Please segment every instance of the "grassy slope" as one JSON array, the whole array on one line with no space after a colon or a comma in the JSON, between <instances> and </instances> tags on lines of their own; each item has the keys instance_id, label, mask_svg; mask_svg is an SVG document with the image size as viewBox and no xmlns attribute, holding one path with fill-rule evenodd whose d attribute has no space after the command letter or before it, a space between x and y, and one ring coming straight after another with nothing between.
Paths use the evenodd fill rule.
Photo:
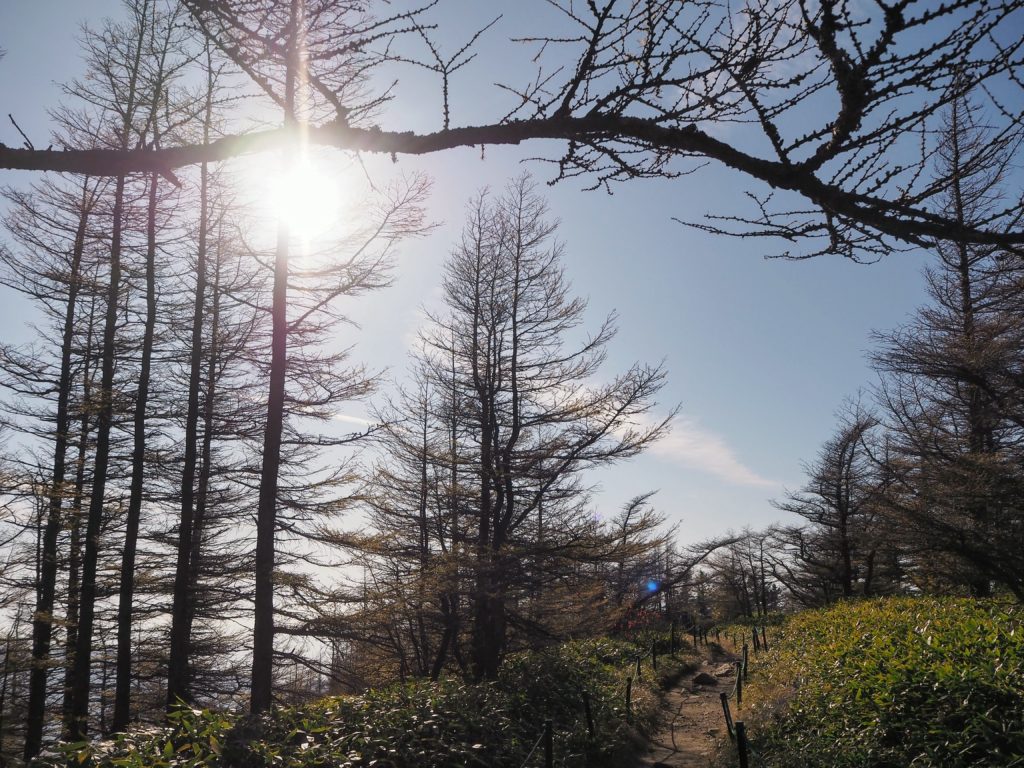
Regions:
<instances>
[{"instance_id":1,"label":"grassy slope","mask_svg":"<svg viewBox=\"0 0 1024 768\"><path fill-rule=\"evenodd\" d=\"M210 711L182 710L174 715L174 728L153 730L90 745L66 745L63 751L72 761L86 765L166 768L177 766L308 768L313 766L395 768L463 766L520 767L541 735L545 718L553 721L556 766L613 765L628 750L635 730L652 728L658 715L658 687L646 660L643 683L634 683L632 712L628 717L623 706L626 676L634 674L638 647L650 648L649 638L642 646L610 640L572 642L541 653L519 655L508 660L495 683L473 685L450 679L437 682L422 681L370 691L361 696L330 697L306 706L276 710L273 716L253 722ZM693 666L693 658L680 654L679 658L660 657L659 672L664 679ZM582 702L582 691L588 691L597 737L589 738ZM537 748L527 765L542 765L542 749ZM65 757L54 753L48 764L65 765Z\"/></svg>"},{"instance_id":2,"label":"grassy slope","mask_svg":"<svg viewBox=\"0 0 1024 768\"><path fill-rule=\"evenodd\" d=\"M892 598L844 604L792 616L775 632L771 652L753 662L748 701L754 705L745 714L762 765L840 768L894 766L1024 766L1024 612L1018 607L964 599Z\"/></svg>"}]
</instances>

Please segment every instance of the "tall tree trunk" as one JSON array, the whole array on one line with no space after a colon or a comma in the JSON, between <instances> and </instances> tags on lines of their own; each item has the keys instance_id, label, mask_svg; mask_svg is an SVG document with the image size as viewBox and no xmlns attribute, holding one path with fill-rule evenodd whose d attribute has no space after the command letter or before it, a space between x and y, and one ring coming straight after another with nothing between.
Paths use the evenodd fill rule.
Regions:
<instances>
[{"instance_id":1,"label":"tall tree trunk","mask_svg":"<svg viewBox=\"0 0 1024 768\"><path fill-rule=\"evenodd\" d=\"M504 587L500 577L495 577L494 572L500 569L496 554L493 559L485 565L478 577L478 583L474 616L472 658L473 676L479 680L492 680L496 678L504 648L506 623Z\"/></svg>"},{"instance_id":2,"label":"tall tree trunk","mask_svg":"<svg viewBox=\"0 0 1024 768\"><path fill-rule=\"evenodd\" d=\"M110 727L114 732L126 730L130 719L132 670L132 622L137 544L140 525L145 469L146 437L146 419L156 318L156 220L158 197L158 175L153 173L150 178L147 215L147 242L145 276L147 310L144 329L139 375L133 419L133 445L131 479L124 546L122 554L117 622L116 674L114 711Z\"/></svg>"},{"instance_id":3,"label":"tall tree trunk","mask_svg":"<svg viewBox=\"0 0 1024 768\"><path fill-rule=\"evenodd\" d=\"M975 346L975 307L973 277L971 271L971 250L965 242L955 243L957 261L956 268L960 293L961 331L968 354L972 354ZM962 225L967 225L961 175L960 124L960 104L955 101L952 107L950 135L952 175L951 190L955 220ZM971 451L982 452L986 445L986 427L981 388L970 382L967 386L968 397L969 443Z\"/></svg>"},{"instance_id":4,"label":"tall tree trunk","mask_svg":"<svg viewBox=\"0 0 1024 768\"><path fill-rule=\"evenodd\" d=\"M123 174L116 177L112 218L109 274L100 360L101 369L98 413L96 419L96 442L93 480L86 523L79 603L79 616L74 657L71 667L70 706L65 713L64 731L73 742L84 739L88 729L92 650L96 594L96 579L100 544L99 537L104 515L105 495L110 456L110 438L113 419L113 390L115 367L118 302L121 286L121 260L126 178ZM120 142L122 150L129 150L138 103L139 80L142 75L143 50L149 38L146 26L148 15L144 10L138 15L139 27L135 36L132 58L127 62L128 74L120 114Z\"/></svg>"},{"instance_id":5,"label":"tall tree trunk","mask_svg":"<svg viewBox=\"0 0 1024 768\"><path fill-rule=\"evenodd\" d=\"M486 352L487 358L487 370L481 371L479 366L481 354L479 348L478 333L475 329L473 337L474 347L472 357L474 387L481 407L480 418L480 432L479 471L480 493L475 560L476 582L474 593L473 624L471 642L471 664L473 677L478 680L492 678L497 666L491 641L493 621L492 599L495 585L492 573L494 556L491 547L492 531L492 519L495 515L492 488L494 453L494 425L491 413L492 401L489 384L493 377L490 368L490 351Z\"/></svg>"},{"instance_id":6,"label":"tall tree trunk","mask_svg":"<svg viewBox=\"0 0 1024 768\"><path fill-rule=\"evenodd\" d=\"M855 459L860 434L855 433L850 439L840 462L841 473L836 484L836 508L838 528L840 565L840 578L843 598L853 597L853 545L850 532L853 484L852 469Z\"/></svg>"},{"instance_id":7,"label":"tall tree trunk","mask_svg":"<svg viewBox=\"0 0 1024 768\"><path fill-rule=\"evenodd\" d=\"M8 682L10 667L11 635L10 631L5 639L2 669L0 673L0 756L6 755L5 746L3 740L4 733Z\"/></svg>"},{"instance_id":8,"label":"tall tree trunk","mask_svg":"<svg viewBox=\"0 0 1024 768\"><path fill-rule=\"evenodd\" d=\"M458 619L457 608L453 602L450 594L441 594L440 599L440 606L443 622L443 628L442 635L439 641L435 656L429 672L430 679L435 681L439 678L447 659L448 654L457 634L458 628Z\"/></svg>"},{"instance_id":9,"label":"tall tree trunk","mask_svg":"<svg viewBox=\"0 0 1024 768\"><path fill-rule=\"evenodd\" d=\"M430 672L430 678L435 681L439 678L449 655L457 644L459 628L459 581L460 559L459 505L458 444L458 419L459 405L454 337L453 333L450 362L451 383L449 404L451 421L448 426L449 474L448 511L451 516L451 530L448 554L452 565L444 570L444 588L439 601L443 624L443 631Z\"/></svg>"},{"instance_id":10,"label":"tall tree trunk","mask_svg":"<svg viewBox=\"0 0 1024 768\"><path fill-rule=\"evenodd\" d=\"M956 264L961 303L961 330L965 348L969 357L966 363L971 368L975 367L976 330L974 288L971 270L971 251L967 244L961 241L955 244L957 259ZM951 189L954 217L958 224L968 225L962 183L961 132L961 102L954 101L951 108L950 143L952 152L951 163ZM991 440L982 388L972 381L966 385L968 414L969 448L974 455L988 452ZM970 590L973 596L981 598L991 596L991 580L971 564ZM988 512L986 502L971 502L968 512L973 524L983 526L987 525Z\"/></svg>"},{"instance_id":11,"label":"tall tree trunk","mask_svg":"<svg viewBox=\"0 0 1024 768\"><path fill-rule=\"evenodd\" d=\"M85 493L85 471L89 445L89 437L91 424L89 407L92 389L92 365L93 337L95 321L95 301L89 311L89 325L84 348L82 398L80 410L74 493L70 512L72 521L68 559L68 575L65 650L65 675L62 710L62 722L66 724L71 721L72 699L72 668L77 638L81 559L82 511ZM65 731L65 739L70 735Z\"/></svg>"},{"instance_id":12,"label":"tall tree trunk","mask_svg":"<svg viewBox=\"0 0 1024 768\"><path fill-rule=\"evenodd\" d=\"M272 702L273 647L274 639L273 576L275 556L276 508L284 412L287 353L287 290L290 235L287 222L283 220L278 223L277 245L275 254L272 305L272 344L267 416L263 449L257 517L257 538L255 560L254 622L250 709L254 715L268 710ZM285 111L284 120L286 127L296 127L296 80L302 61L300 38L303 24L301 0L291 0L290 17L290 34L285 83ZM293 153L286 151L286 164L294 161Z\"/></svg>"},{"instance_id":13,"label":"tall tree trunk","mask_svg":"<svg viewBox=\"0 0 1024 768\"><path fill-rule=\"evenodd\" d=\"M207 282L207 258L210 214L209 193L210 180L208 163L200 165L200 184L199 223L196 262L196 276L190 344L189 379L185 425L184 458L180 490L180 519L172 603L172 614L168 670L167 709L174 707L179 700L189 702L191 698L190 663L191 637L190 574L192 570L193 536L199 407L199 392L201 380L203 321ZM203 128L203 142L209 144L213 117L214 73L210 46L207 42L206 53L206 87Z\"/></svg>"},{"instance_id":14,"label":"tall tree trunk","mask_svg":"<svg viewBox=\"0 0 1024 768\"><path fill-rule=\"evenodd\" d=\"M485 423L481 441L481 464L482 486L478 531L475 598L472 643L472 665L474 678L478 680L490 680L495 678L500 660L500 650L497 643L500 625L503 619L504 605L499 594L500 582L497 546L495 542L497 535L495 520L500 514L500 499L494 499L492 493L493 463L496 452L494 448L496 426L491 415L491 403L482 410Z\"/></svg>"},{"instance_id":15,"label":"tall tree trunk","mask_svg":"<svg viewBox=\"0 0 1024 768\"><path fill-rule=\"evenodd\" d=\"M494 580L492 576L493 556L490 545L491 533L491 496L487 477L483 479L478 523L475 564L476 574L473 611L473 629L471 641L471 662L473 677L478 680L492 678L492 669L496 671L490 638L493 616L491 601L494 590ZM482 449L481 473L486 474L485 466L490 454L489 427L486 427L481 443Z\"/></svg>"},{"instance_id":16,"label":"tall tree trunk","mask_svg":"<svg viewBox=\"0 0 1024 768\"><path fill-rule=\"evenodd\" d=\"M263 450L257 520L257 540L255 560L255 601L251 709L254 714L269 710L272 700L273 638L274 634L273 599L273 575L275 556L276 504L283 428L287 342L287 317L288 228L282 222L279 226L273 293L272 353L267 415Z\"/></svg>"},{"instance_id":17,"label":"tall tree trunk","mask_svg":"<svg viewBox=\"0 0 1024 768\"><path fill-rule=\"evenodd\" d=\"M189 702L191 698L190 683L190 633L187 627L190 601L189 580L193 533L199 409L199 394L201 381L203 318L206 292L209 213L209 171L207 163L202 163L200 171L200 216L197 247L196 276L190 344L190 368L184 443L184 459L180 493L180 519L178 531L177 554L173 592L168 673L167 706L172 709L179 701ZM207 120L204 127L204 139L208 141L210 99L207 103Z\"/></svg>"},{"instance_id":18,"label":"tall tree trunk","mask_svg":"<svg viewBox=\"0 0 1024 768\"><path fill-rule=\"evenodd\" d=\"M105 490L109 463L110 435L113 418L113 389L116 334L121 273L121 248L125 177L117 176L115 187L109 275L101 356L100 406L97 420L97 432L93 481L86 527L79 607L78 633L72 669L72 703L69 722L65 723L65 728L73 741L83 740L87 732L90 686L91 658L96 592L96 580L99 546L99 536L104 512Z\"/></svg>"},{"instance_id":19,"label":"tall tree trunk","mask_svg":"<svg viewBox=\"0 0 1024 768\"><path fill-rule=\"evenodd\" d=\"M191 638L195 614L195 603L202 563L201 554L207 516L209 489L212 470L212 450L213 424L217 379L217 366L220 353L218 338L220 331L220 253L218 244L218 255L214 268L214 279L211 287L212 301L210 336L211 340L207 360L207 369L203 409L203 435L193 529L189 562L188 602L185 629L185 636Z\"/></svg>"},{"instance_id":20,"label":"tall tree trunk","mask_svg":"<svg viewBox=\"0 0 1024 768\"><path fill-rule=\"evenodd\" d=\"M33 618L32 665L30 674L24 756L27 761L38 755L41 748L45 715L54 604L58 566L57 541L62 525L62 503L65 492L65 466L70 427L70 400L72 385L71 365L75 332L75 316L80 285L81 264L91 206L87 199L89 181L87 177L82 183L82 206L74 240L68 285L68 295L63 328L59 379L52 478L45 528L42 537L41 557L36 606Z\"/></svg>"},{"instance_id":21,"label":"tall tree trunk","mask_svg":"<svg viewBox=\"0 0 1024 768\"><path fill-rule=\"evenodd\" d=\"M852 554L848 530L848 523L845 514L841 518L839 529L840 578L842 593L844 598L849 598L853 596Z\"/></svg>"},{"instance_id":22,"label":"tall tree trunk","mask_svg":"<svg viewBox=\"0 0 1024 768\"><path fill-rule=\"evenodd\" d=\"M869 597L873 596L873 583L877 550L870 550L865 559L865 573L863 589L863 593L864 597Z\"/></svg>"},{"instance_id":23,"label":"tall tree trunk","mask_svg":"<svg viewBox=\"0 0 1024 768\"><path fill-rule=\"evenodd\" d=\"M416 628L418 636L414 645L417 652L417 675L422 677L430 673L431 668L429 659L431 655L430 641L426 627L425 612L428 601L426 586L426 577L430 562L430 537L428 523L429 486L428 465L430 450L428 431L429 423L429 414L428 409L429 393L424 391L420 439L420 465L418 511L419 541L419 569L420 577L417 581Z\"/></svg>"}]
</instances>

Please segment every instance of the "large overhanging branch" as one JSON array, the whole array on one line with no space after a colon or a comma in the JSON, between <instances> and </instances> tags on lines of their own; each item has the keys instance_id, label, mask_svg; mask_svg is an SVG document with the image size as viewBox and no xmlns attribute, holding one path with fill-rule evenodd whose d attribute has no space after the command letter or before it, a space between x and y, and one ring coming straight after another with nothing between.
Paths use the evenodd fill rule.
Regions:
<instances>
[{"instance_id":1,"label":"large overhanging branch","mask_svg":"<svg viewBox=\"0 0 1024 768\"><path fill-rule=\"evenodd\" d=\"M460 128L424 134L357 128L335 123L305 128L305 139L316 145L346 150L399 155L422 155L460 147L515 144L543 139L606 145L624 141L638 143L651 151L713 159L773 187L801 194L827 213L853 219L896 238L916 244L935 239L959 240L1015 248L1024 243L1024 231L989 231L961 226L943 217L914 206L869 195L855 193L821 181L809 166L759 158L741 151L692 126L674 127L636 117L598 116L543 118ZM0 147L0 168L23 170L66 172L102 176L155 172L170 174L173 170L205 162L219 162L244 155L277 149L296 137L283 128L221 138L209 144L125 151L103 149L57 150Z\"/></svg>"},{"instance_id":2,"label":"large overhanging branch","mask_svg":"<svg viewBox=\"0 0 1024 768\"><path fill-rule=\"evenodd\" d=\"M971 242L1021 252L1024 236L1019 217L1024 199L1017 198L985 220L967 226L944 214L940 198L951 179L934 175L934 126L951 104L977 93L996 112L992 141L1011 154L1024 139L1024 113L1011 98L1023 86L1024 42L1012 30L1024 13L1024 0L951 0L938 8L923 0L852 7L841 0L745 0L735 12L710 0L684 4L666 0L603 0L582 6L565 0L547 0L564 14L564 29L519 41L537 47L538 77L530 85L502 85L518 102L506 115L490 124L449 129L448 68L468 55L466 45L450 59L441 55L419 18L433 3L383 19L349 24L345 12L362 6L326 0L305 0L317 10L306 31L310 103L301 137L281 128L230 136L208 144L126 152L67 148L55 151L0 146L0 168L83 173L108 176L156 171L174 180L174 169L279 149L296 140L349 151L418 155L461 147L555 141L556 180L579 177L600 188L622 180L680 176L711 159L785 194L747 192L757 213L717 212L690 226L740 237L769 237L800 245L803 256L831 253L875 259L895 249L933 244L937 240ZM226 0L184 0L201 33L273 100L283 49L266 16L284 0L256 0L245 8ZM421 134L383 131L368 124L392 96L388 86L367 90L370 71L388 62L418 63L442 75L443 130ZM391 45L411 29L424 39L431 56L425 63Z\"/></svg>"}]
</instances>

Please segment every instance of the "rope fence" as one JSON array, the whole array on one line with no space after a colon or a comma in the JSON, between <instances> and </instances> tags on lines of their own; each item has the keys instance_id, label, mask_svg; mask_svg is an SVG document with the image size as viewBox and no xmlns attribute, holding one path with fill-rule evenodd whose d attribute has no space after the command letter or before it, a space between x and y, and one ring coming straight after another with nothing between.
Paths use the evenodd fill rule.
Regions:
<instances>
[{"instance_id":1,"label":"rope fence","mask_svg":"<svg viewBox=\"0 0 1024 768\"><path fill-rule=\"evenodd\" d=\"M730 699L735 699L737 712L742 708L744 683L748 680L749 671L750 647L744 638L741 645L739 634L733 633L731 639L735 650L741 650L741 659L735 663L735 681L731 691L720 693L723 714L729 737L736 744L739 768L756 768L765 764L762 757L750 744L745 724L742 720L734 720L730 706ZM751 627L751 636L755 654L768 649L768 640L765 625Z\"/></svg>"},{"instance_id":2,"label":"rope fence","mask_svg":"<svg viewBox=\"0 0 1024 768\"><path fill-rule=\"evenodd\" d=\"M551 720L545 720L543 731L536 741L520 767L525 768L542 742L545 744L545 768L553 768L553 725Z\"/></svg>"},{"instance_id":3,"label":"rope fence","mask_svg":"<svg viewBox=\"0 0 1024 768\"><path fill-rule=\"evenodd\" d=\"M727 640L731 640L734 651L741 656L735 663L734 683L730 691L719 694L729 739L736 744L739 768L758 768L765 765L763 758L751 745L745 723L734 719L730 702L734 700L737 713L742 709L745 685L749 677L751 650L755 656L768 649L769 645L766 624L751 625L748 636L744 628L741 634L735 630L729 632L717 626L692 626L685 632L690 635L694 649L710 644L709 637L713 634L715 643L721 645L724 631ZM676 627L673 621L671 637L673 655L675 651ZM627 685L627 711L628 707L628 689Z\"/></svg>"},{"instance_id":4,"label":"rope fence","mask_svg":"<svg viewBox=\"0 0 1024 768\"><path fill-rule=\"evenodd\" d=\"M735 678L731 690L719 694L729 739L736 744L740 768L756 768L764 763L760 756L750 745L744 722L733 718L730 700L735 701L736 711L742 710L745 683L749 675L750 643L733 632L730 638L736 651L740 651L740 659L735 662ZM652 640L650 648L640 652L628 662L627 668L632 674L626 674L624 692L625 717L630 720L633 715L633 695L634 683L643 681L644 661L649 659L652 674L656 675L658 668L658 640ZM554 768L554 734L553 721L544 720L542 730L520 767L526 768L543 745L544 768ZM723 631L719 626L695 626L687 629L681 636L691 635L694 649L710 644L709 637L713 633L715 643L720 645ZM597 736L590 693L584 689L580 691L580 702L585 718L588 735L592 740ZM750 638L754 645L754 654L769 647L765 626L751 628ZM680 642L676 622L672 621L668 652L674 658L684 643Z\"/></svg>"},{"instance_id":5,"label":"rope fence","mask_svg":"<svg viewBox=\"0 0 1024 768\"><path fill-rule=\"evenodd\" d=\"M649 658L652 672L656 674L658 667L658 645L656 640L653 640L649 650L640 652L629 660L627 669L634 673L626 676L624 697L626 718L632 718L632 700L634 680L639 683L643 678L643 662ZM553 721L549 719L543 722L543 729L526 756L520 768L526 768L537 753L543 744L544 768L554 768L554 734ZM597 735L590 694L585 688L580 690L580 701L585 719L589 738L594 739ZM673 621L669 645L669 654L675 657L678 647L675 622Z\"/></svg>"}]
</instances>

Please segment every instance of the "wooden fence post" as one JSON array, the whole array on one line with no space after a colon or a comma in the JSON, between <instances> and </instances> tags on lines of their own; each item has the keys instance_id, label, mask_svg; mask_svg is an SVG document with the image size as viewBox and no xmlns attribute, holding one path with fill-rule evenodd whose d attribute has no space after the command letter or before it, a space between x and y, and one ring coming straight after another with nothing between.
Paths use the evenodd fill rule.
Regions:
<instances>
[{"instance_id":1,"label":"wooden fence post","mask_svg":"<svg viewBox=\"0 0 1024 768\"><path fill-rule=\"evenodd\" d=\"M589 735L592 740L595 736L595 727L591 707L589 692L584 689L582 696L584 711Z\"/></svg>"},{"instance_id":2,"label":"wooden fence post","mask_svg":"<svg viewBox=\"0 0 1024 768\"><path fill-rule=\"evenodd\" d=\"M551 720L544 720L544 744L545 768L553 768L553 725Z\"/></svg>"},{"instance_id":3,"label":"wooden fence post","mask_svg":"<svg viewBox=\"0 0 1024 768\"><path fill-rule=\"evenodd\" d=\"M746 737L745 724L741 721L736 721L735 725L736 731L736 736L740 768L749 768L748 747Z\"/></svg>"},{"instance_id":4,"label":"wooden fence post","mask_svg":"<svg viewBox=\"0 0 1024 768\"><path fill-rule=\"evenodd\" d=\"M769 650L768 649L768 645L766 636L766 632L765 625L762 625L761 630L762 646L765 651Z\"/></svg>"},{"instance_id":5,"label":"wooden fence post","mask_svg":"<svg viewBox=\"0 0 1024 768\"><path fill-rule=\"evenodd\" d=\"M745 680L748 673L748 669L749 651L748 646L745 642L742 647L742 675Z\"/></svg>"},{"instance_id":6,"label":"wooden fence post","mask_svg":"<svg viewBox=\"0 0 1024 768\"><path fill-rule=\"evenodd\" d=\"M743 675L740 662L737 662L736 679L736 686L737 708L741 707L742 703L743 685Z\"/></svg>"},{"instance_id":7,"label":"wooden fence post","mask_svg":"<svg viewBox=\"0 0 1024 768\"><path fill-rule=\"evenodd\" d=\"M760 652L760 642L757 627L753 625L752 630L753 648L755 653Z\"/></svg>"},{"instance_id":8,"label":"wooden fence post","mask_svg":"<svg viewBox=\"0 0 1024 768\"><path fill-rule=\"evenodd\" d=\"M633 678L631 677L627 677L626 685L626 689L625 704L627 715L631 714L631 693Z\"/></svg>"},{"instance_id":9,"label":"wooden fence post","mask_svg":"<svg viewBox=\"0 0 1024 768\"><path fill-rule=\"evenodd\" d=\"M636 659L636 669L635 676L638 682L642 679L642 656L638 655Z\"/></svg>"}]
</instances>

